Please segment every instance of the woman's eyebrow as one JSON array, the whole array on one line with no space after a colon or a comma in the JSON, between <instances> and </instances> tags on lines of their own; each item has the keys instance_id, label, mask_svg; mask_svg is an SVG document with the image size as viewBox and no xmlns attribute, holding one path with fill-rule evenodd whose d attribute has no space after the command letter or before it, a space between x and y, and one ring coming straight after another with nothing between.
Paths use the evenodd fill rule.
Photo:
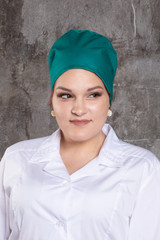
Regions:
<instances>
[{"instance_id":1,"label":"woman's eyebrow","mask_svg":"<svg viewBox=\"0 0 160 240\"><path fill-rule=\"evenodd\" d=\"M99 86L95 86L97 87L90 88L86 91L91 91L97 89L98 88L103 89L103 87Z\"/></svg>"},{"instance_id":2,"label":"woman's eyebrow","mask_svg":"<svg viewBox=\"0 0 160 240\"><path fill-rule=\"evenodd\" d=\"M61 87L60 86L56 88L56 90L59 89L70 92L73 92L71 90L63 87Z\"/></svg>"},{"instance_id":3,"label":"woman's eyebrow","mask_svg":"<svg viewBox=\"0 0 160 240\"><path fill-rule=\"evenodd\" d=\"M73 91L69 89L64 87L63 87L60 86L56 88L56 90L60 89L66 91L71 92ZM98 88L102 89L104 88L100 86L97 86L87 89L87 91L91 91L97 89Z\"/></svg>"}]
</instances>

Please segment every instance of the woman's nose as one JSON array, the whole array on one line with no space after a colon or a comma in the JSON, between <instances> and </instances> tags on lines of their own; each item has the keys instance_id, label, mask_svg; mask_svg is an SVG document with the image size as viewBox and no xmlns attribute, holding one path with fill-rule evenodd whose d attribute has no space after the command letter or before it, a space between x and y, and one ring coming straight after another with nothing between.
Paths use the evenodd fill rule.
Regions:
<instances>
[{"instance_id":1,"label":"woman's nose","mask_svg":"<svg viewBox=\"0 0 160 240\"><path fill-rule=\"evenodd\" d=\"M82 115L86 114L87 111L85 103L82 99L76 99L73 104L72 111L71 110L72 114L79 116L83 116Z\"/></svg>"}]
</instances>

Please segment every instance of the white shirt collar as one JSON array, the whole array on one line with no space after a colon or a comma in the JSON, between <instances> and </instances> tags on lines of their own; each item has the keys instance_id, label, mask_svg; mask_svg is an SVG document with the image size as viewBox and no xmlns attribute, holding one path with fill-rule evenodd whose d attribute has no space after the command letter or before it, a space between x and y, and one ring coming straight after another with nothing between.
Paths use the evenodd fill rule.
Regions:
<instances>
[{"instance_id":1,"label":"white shirt collar","mask_svg":"<svg viewBox=\"0 0 160 240\"><path fill-rule=\"evenodd\" d=\"M109 124L105 124L102 129L104 133L106 136L106 138L103 145L97 158L92 161L91 161L83 167L71 175L69 175L61 158L59 153L60 147L61 132L60 129L57 130L45 140L42 143L39 147L37 151L33 156L31 160L32 163L41 164L43 164L43 170L48 173L61 178L67 179L69 180L71 178L75 180L80 177L90 176L93 175L98 174L100 170L99 166L102 165L109 167L116 168L118 168L122 166L124 161L123 161L120 141L112 128Z\"/></svg>"}]
</instances>

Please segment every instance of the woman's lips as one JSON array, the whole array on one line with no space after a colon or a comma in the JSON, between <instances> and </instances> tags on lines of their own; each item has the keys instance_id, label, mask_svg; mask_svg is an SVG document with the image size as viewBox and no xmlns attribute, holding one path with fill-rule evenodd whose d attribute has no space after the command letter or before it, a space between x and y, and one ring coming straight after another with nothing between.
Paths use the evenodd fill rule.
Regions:
<instances>
[{"instance_id":1,"label":"woman's lips","mask_svg":"<svg viewBox=\"0 0 160 240\"><path fill-rule=\"evenodd\" d=\"M71 123L78 126L83 126L89 123L91 121L86 119L78 120L74 119L76 120L70 120Z\"/></svg>"}]
</instances>

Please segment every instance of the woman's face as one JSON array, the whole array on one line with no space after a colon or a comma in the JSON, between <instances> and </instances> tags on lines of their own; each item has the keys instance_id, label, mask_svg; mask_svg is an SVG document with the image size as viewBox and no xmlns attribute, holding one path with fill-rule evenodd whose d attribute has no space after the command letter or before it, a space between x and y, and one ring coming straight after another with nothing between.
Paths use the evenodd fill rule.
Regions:
<instances>
[{"instance_id":1,"label":"woman's face","mask_svg":"<svg viewBox=\"0 0 160 240\"><path fill-rule=\"evenodd\" d=\"M64 138L69 141L80 142L89 140L93 138L102 133L101 130L103 126L106 121L109 104L109 96L103 83L99 77L95 74L89 71L82 69L70 69L61 75L56 81L54 87L54 91L52 97L52 104L56 119L59 126L63 133Z\"/></svg>"}]
</instances>

